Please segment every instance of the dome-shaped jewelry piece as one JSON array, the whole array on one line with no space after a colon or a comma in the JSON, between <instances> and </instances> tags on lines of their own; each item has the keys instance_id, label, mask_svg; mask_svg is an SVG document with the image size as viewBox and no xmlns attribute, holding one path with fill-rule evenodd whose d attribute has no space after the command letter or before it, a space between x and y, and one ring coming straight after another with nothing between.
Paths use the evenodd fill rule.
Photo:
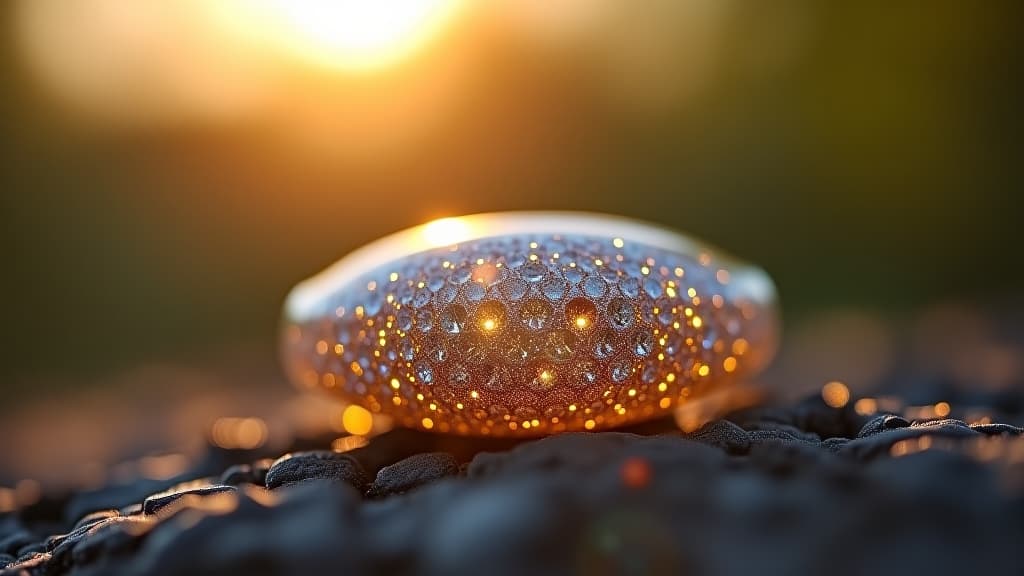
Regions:
<instances>
[{"instance_id":1,"label":"dome-shaped jewelry piece","mask_svg":"<svg viewBox=\"0 0 1024 576\"><path fill-rule=\"evenodd\" d=\"M303 388L322 388L371 411L390 415L401 425L472 435L539 435L570 430L603 429L647 419L761 369L772 358L777 344L778 322L773 283L761 269L738 262L684 236L655 226L617 217L584 213L514 212L448 218L396 233L363 247L293 289L286 302L283 353L289 377Z\"/></svg>"}]
</instances>

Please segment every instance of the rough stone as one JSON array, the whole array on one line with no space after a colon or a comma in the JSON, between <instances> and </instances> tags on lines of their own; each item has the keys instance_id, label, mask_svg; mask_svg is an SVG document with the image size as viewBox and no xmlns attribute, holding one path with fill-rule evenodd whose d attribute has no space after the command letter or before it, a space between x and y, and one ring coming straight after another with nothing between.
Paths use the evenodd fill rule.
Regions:
<instances>
[{"instance_id":1,"label":"rough stone","mask_svg":"<svg viewBox=\"0 0 1024 576\"><path fill-rule=\"evenodd\" d=\"M202 497L228 492L233 492L237 490L234 486L215 485L210 485L180 489L174 489L147 497L143 503L143 513L147 515L157 514L163 509L168 506L187 496Z\"/></svg>"},{"instance_id":2,"label":"rough stone","mask_svg":"<svg viewBox=\"0 0 1024 576\"><path fill-rule=\"evenodd\" d=\"M693 432L686 435L685 437L692 440L718 447L733 455L745 454L750 449L750 436L746 430L727 420L713 420Z\"/></svg>"},{"instance_id":3,"label":"rough stone","mask_svg":"<svg viewBox=\"0 0 1024 576\"><path fill-rule=\"evenodd\" d=\"M266 488L273 489L310 480L326 480L348 484L360 491L364 490L367 483L366 475L362 467L356 459L348 455L329 451L310 451L285 455L274 462L266 476Z\"/></svg>"},{"instance_id":4,"label":"rough stone","mask_svg":"<svg viewBox=\"0 0 1024 576\"><path fill-rule=\"evenodd\" d=\"M414 455L381 469L378 473L375 480L367 493L372 497L381 497L393 494L400 494L445 477L459 475L459 464L452 455L442 452L432 452Z\"/></svg>"}]
</instances>

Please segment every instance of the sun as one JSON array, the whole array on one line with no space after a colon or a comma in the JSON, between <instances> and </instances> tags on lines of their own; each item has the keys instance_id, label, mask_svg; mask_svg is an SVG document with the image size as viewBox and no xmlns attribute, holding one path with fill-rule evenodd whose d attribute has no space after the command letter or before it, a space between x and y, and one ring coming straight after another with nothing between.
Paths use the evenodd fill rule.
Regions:
<instances>
[{"instance_id":1,"label":"sun","mask_svg":"<svg viewBox=\"0 0 1024 576\"><path fill-rule=\"evenodd\" d=\"M461 2L454 0L267 0L268 8L279 15L281 24L292 37L294 48L308 56L330 66L353 69L370 69L385 66L406 57L434 36L451 18Z\"/></svg>"},{"instance_id":2,"label":"sun","mask_svg":"<svg viewBox=\"0 0 1024 576\"><path fill-rule=\"evenodd\" d=\"M421 227L422 243L431 248L452 245L463 241L473 236L476 231L465 218L451 217L439 219L429 222Z\"/></svg>"},{"instance_id":3,"label":"sun","mask_svg":"<svg viewBox=\"0 0 1024 576\"><path fill-rule=\"evenodd\" d=\"M234 4L233 13L234 26L243 25L252 33L284 50L315 64L337 69L352 70L374 70L394 64L413 54L445 28L465 4L465 0L250 0Z\"/></svg>"}]
</instances>

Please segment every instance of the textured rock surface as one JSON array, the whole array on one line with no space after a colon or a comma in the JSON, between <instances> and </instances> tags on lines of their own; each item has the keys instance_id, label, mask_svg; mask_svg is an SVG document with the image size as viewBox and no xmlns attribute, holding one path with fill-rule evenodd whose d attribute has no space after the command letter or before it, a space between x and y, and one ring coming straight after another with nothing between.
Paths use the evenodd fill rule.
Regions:
<instances>
[{"instance_id":1,"label":"textured rock surface","mask_svg":"<svg viewBox=\"0 0 1024 576\"><path fill-rule=\"evenodd\" d=\"M645 427L646 434L619 432L565 434L521 443L453 438L403 430L392 431L351 452L297 451L275 460L228 467L218 475L205 469L171 483L116 486L48 502L45 508L0 516L0 574L81 575L364 574L830 574L888 573L929 574L1020 573L1020 543L1024 537L1024 439L1020 428L1007 424L969 424L953 419L919 422L884 413L868 417L824 406L818 399L787 407L750 409L684 434L666 424Z\"/></svg>"},{"instance_id":2,"label":"textured rock surface","mask_svg":"<svg viewBox=\"0 0 1024 576\"><path fill-rule=\"evenodd\" d=\"M149 515L158 513L167 507L177 502L183 498L197 498L234 491L235 487L220 485L201 485L199 486L189 486L180 488L176 488L160 493L152 495L146 498L143 503L142 510L143 514Z\"/></svg>"},{"instance_id":3,"label":"textured rock surface","mask_svg":"<svg viewBox=\"0 0 1024 576\"><path fill-rule=\"evenodd\" d=\"M400 494L448 476L456 476L459 472L459 463L452 455L441 452L433 452L414 455L381 469L367 494L372 497L378 497L396 494Z\"/></svg>"},{"instance_id":4,"label":"textured rock surface","mask_svg":"<svg viewBox=\"0 0 1024 576\"><path fill-rule=\"evenodd\" d=\"M328 451L311 451L284 455L273 463L266 474L265 482L267 488L271 489L312 480L328 480L348 484L361 491L367 483L365 472L359 462L350 456Z\"/></svg>"}]
</instances>

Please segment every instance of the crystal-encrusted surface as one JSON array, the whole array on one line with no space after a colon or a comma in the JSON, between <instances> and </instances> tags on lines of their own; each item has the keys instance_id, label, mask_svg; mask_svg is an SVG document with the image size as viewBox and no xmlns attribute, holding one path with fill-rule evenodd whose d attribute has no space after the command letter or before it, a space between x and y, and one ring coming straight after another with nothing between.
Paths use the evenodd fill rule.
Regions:
<instances>
[{"instance_id":1,"label":"crystal-encrusted surface","mask_svg":"<svg viewBox=\"0 0 1024 576\"><path fill-rule=\"evenodd\" d=\"M289 319L285 335L285 360L292 378L306 388L325 388L372 411L390 414L404 425L465 434L542 434L567 430L604 428L647 418L762 366L775 347L775 303L756 298L747 282L771 283L759 271L739 270L703 251L689 255L619 237L582 234L522 233L474 239L405 256L340 283L320 296L315 314Z\"/></svg>"}]
</instances>

